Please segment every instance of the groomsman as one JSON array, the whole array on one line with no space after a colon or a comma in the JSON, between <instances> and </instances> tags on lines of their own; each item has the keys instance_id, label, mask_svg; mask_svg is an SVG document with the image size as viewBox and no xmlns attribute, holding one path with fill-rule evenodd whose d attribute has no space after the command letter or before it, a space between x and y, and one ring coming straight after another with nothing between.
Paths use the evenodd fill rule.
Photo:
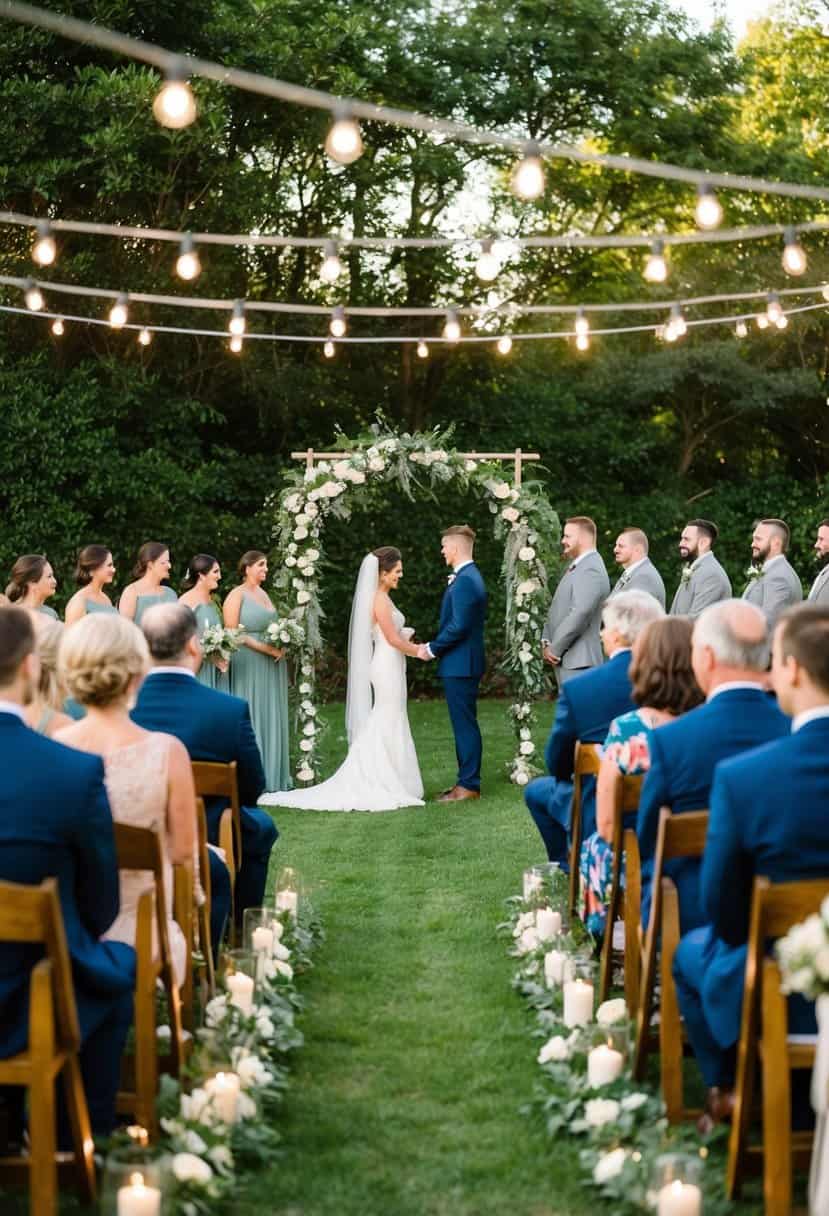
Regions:
<instances>
[{"instance_id":1,"label":"groomsman","mask_svg":"<svg viewBox=\"0 0 829 1216\"><path fill-rule=\"evenodd\" d=\"M554 667L558 685L603 663L602 649L599 636L602 606L609 593L610 585L604 562L596 549L596 524L587 516L575 516L566 521L561 543L563 555L569 563L556 589L542 635L543 658Z\"/></svg>"},{"instance_id":2,"label":"groomsman","mask_svg":"<svg viewBox=\"0 0 829 1216\"><path fill-rule=\"evenodd\" d=\"M725 571L712 552L719 531L713 522L702 519L695 519L688 522L682 532L679 543L679 553L684 563L680 583L673 600L670 611L671 615L681 615L696 619L707 606L732 597L731 583Z\"/></svg>"},{"instance_id":3,"label":"groomsman","mask_svg":"<svg viewBox=\"0 0 829 1216\"><path fill-rule=\"evenodd\" d=\"M611 596L627 590L641 590L653 595L664 610L666 603L666 594L663 580L658 571L649 558L649 544L647 534L639 528L625 527L617 538L614 549L615 560L623 567L623 572L611 590Z\"/></svg>"},{"instance_id":4,"label":"groomsman","mask_svg":"<svg viewBox=\"0 0 829 1216\"><path fill-rule=\"evenodd\" d=\"M813 583L808 596L808 602L822 606L829 606L829 519L822 521L818 528L817 538L814 548L817 562L819 566L819 572Z\"/></svg>"},{"instance_id":5,"label":"groomsman","mask_svg":"<svg viewBox=\"0 0 829 1216\"><path fill-rule=\"evenodd\" d=\"M755 526L752 541L753 570L742 597L758 606L765 615L771 631L784 610L801 602L803 598L802 586L799 578L785 556L790 540L789 526L782 520L771 518L759 521Z\"/></svg>"}]
</instances>

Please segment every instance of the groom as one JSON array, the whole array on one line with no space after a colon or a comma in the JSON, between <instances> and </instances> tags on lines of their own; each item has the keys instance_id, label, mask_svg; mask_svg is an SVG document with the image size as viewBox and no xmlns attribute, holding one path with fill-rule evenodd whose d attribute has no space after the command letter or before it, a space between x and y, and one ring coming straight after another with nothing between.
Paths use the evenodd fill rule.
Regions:
<instances>
[{"instance_id":1,"label":"groom","mask_svg":"<svg viewBox=\"0 0 829 1216\"><path fill-rule=\"evenodd\" d=\"M487 596L482 577L473 560L474 531L466 524L448 527L443 533L441 550L445 561L452 569L442 601L438 634L434 641L420 646L418 657L424 660L439 659L438 672L442 679L455 740L458 769L457 784L438 798L441 803L479 799L482 744L476 709L479 682L485 668L484 636Z\"/></svg>"}]
</instances>

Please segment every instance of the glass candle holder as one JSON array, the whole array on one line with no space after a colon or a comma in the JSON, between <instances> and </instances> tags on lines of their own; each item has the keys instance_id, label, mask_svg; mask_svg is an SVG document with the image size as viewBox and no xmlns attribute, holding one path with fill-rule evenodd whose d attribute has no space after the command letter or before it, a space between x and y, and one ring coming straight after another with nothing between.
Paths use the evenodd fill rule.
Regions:
<instances>
[{"instance_id":1,"label":"glass candle holder","mask_svg":"<svg viewBox=\"0 0 829 1216\"><path fill-rule=\"evenodd\" d=\"M623 1075L628 1060L629 1044L629 1032L626 1023L606 1027L597 1025L584 1032L587 1055L587 1068L588 1082L591 1088L596 1089L612 1083Z\"/></svg>"},{"instance_id":2,"label":"glass candle holder","mask_svg":"<svg viewBox=\"0 0 829 1216\"><path fill-rule=\"evenodd\" d=\"M259 968L258 956L251 951L243 950L229 950L223 954L223 984L228 993L230 1002L246 1015L253 1013L257 972Z\"/></svg>"},{"instance_id":3,"label":"glass candle holder","mask_svg":"<svg viewBox=\"0 0 829 1216\"><path fill-rule=\"evenodd\" d=\"M596 989L597 965L591 960L575 958L572 961L572 976L563 982L563 1021L568 1028L588 1025L593 1021Z\"/></svg>"},{"instance_id":4,"label":"glass candle holder","mask_svg":"<svg viewBox=\"0 0 829 1216\"><path fill-rule=\"evenodd\" d=\"M558 862L548 862L531 867L524 871L522 888L524 902L533 908L547 906L563 912L567 903L567 881Z\"/></svg>"},{"instance_id":5,"label":"glass candle holder","mask_svg":"<svg viewBox=\"0 0 829 1216\"><path fill-rule=\"evenodd\" d=\"M701 1184L703 1163L700 1158L688 1154L672 1153L659 1156L654 1164L649 1195L652 1210L659 1216L701 1216L703 1209L702 1188Z\"/></svg>"},{"instance_id":6,"label":"glass candle holder","mask_svg":"<svg viewBox=\"0 0 829 1216\"><path fill-rule=\"evenodd\" d=\"M257 955L257 981L265 979L265 963L274 953L274 949L282 930L282 926L278 920L276 908L272 907L248 908L244 910L243 929L243 949Z\"/></svg>"},{"instance_id":7,"label":"glass candle holder","mask_svg":"<svg viewBox=\"0 0 829 1216\"><path fill-rule=\"evenodd\" d=\"M546 986L551 989L561 987L565 982L574 978L574 970L575 960L571 952L568 948L567 939L560 934L550 942L546 943L547 948L544 959L544 974Z\"/></svg>"},{"instance_id":8,"label":"glass candle holder","mask_svg":"<svg viewBox=\"0 0 829 1216\"><path fill-rule=\"evenodd\" d=\"M169 1156L134 1139L130 1144L112 1150L105 1160L101 1188L101 1216L164 1216L167 1207L166 1200L171 1188L171 1173Z\"/></svg>"},{"instance_id":9,"label":"glass candle holder","mask_svg":"<svg viewBox=\"0 0 829 1216\"><path fill-rule=\"evenodd\" d=\"M277 912L288 912L294 919L297 915L299 902L299 880L296 870L292 867L283 867L278 876L276 887L275 905Z\"/></svg>"},{"instance_id":10,"label":"glass candle holder","mask_svg":"<svg viewBox=\"0 0 829 1216\"><path fill-rule=\"evenodd\" d=\"M238 1121L238 1108L241 1086L240 1079L237 1073L229 1067L211 1072L204 1080L203 1085L205 1092L209 1095L211 1106L218 1117L224 1123L229 1125Z\"/></svg>"}]
</instances>

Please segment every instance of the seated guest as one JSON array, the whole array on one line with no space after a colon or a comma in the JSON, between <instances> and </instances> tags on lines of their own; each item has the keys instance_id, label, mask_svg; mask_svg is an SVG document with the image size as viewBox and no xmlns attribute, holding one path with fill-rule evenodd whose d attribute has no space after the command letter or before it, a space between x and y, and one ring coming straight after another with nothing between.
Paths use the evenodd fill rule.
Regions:
<instances>
[{"instance_id":1,"label":"seated guest","mask_svg":"<svg viewBox=\"0 0 829 1216\"><path fill-rule=\"evenodd\" d=\"M115 613L105 615L89 615L65 632L59 652L59 672L74 698L85 708L86 716L59 733L58 740L77 749L102 756L108 797L114 822L156 830L163 843L167 929L177 984L185 979L187 955L186 941L174 915L172 865L193 862L196 830L195 792L189 757L183 744L170 734L152 733L133 723L128 712L151 661L143 634L133 623ZM120 914L107 931L106 938L135 944L138 900L145 891L154 889L152 876L140 871L120 872Z\"/></svg>"},{"instance_id":2,"label":"seated guest","mask_svg":"<svg viewBox=\"0 0 829 1216\"><path fill-rule=\"evenodd\" d=\"M131 1023L136 952L124 943L99 940L117 917L119 906L117 862L101 758L67 748L27 728L22 713L39 679L31 614L14 607L0 607L0 761L4 773L0 792L0 880L35 885L49 877L56 877L73 977L81 1038L81 1066L93 1133L104 1138L114 1130L120 1060ZM29 976L41 952L28 944L0 944L0 1056L7 1059L27 1046ZM13 1138L22 1131L22 1089L10 1089L7 1096ZM59 1146L72 1146L63 1098L63 1086L58 1086Z\"/></svg>"},{"instance_id":3,"label":"seated guest","mask_svg":"<svg viewBox=\"0 0 829 1216\"><path fill-rule=\"evenodd\" d=\"M10 602L44 616L57 620L59 614L45 601L55 594L57 583L51 566L45 556L29 554L18 557L11 570L10 581L6 588L6 596Z\"/></svg>"},{"instance_id":4,"label":"seated guest","mask_svg":"<svg viewBox=\"0 0 829 1216\"><path fill-rule=\"evenodd\" d=\"M672 615L685 615L695 620L707 606L732 597L731 583L725 571L714 555L713 547L718 535L718 529L713 522L698 518L688 522L682 532L678 548L680 556L684 563L679 586L675 594L670 611Z\"/></svg>"},{"instance_id":5,"label":"seated guest","mask_svg":"<svg viewBox=\"0 0 829 1216\"><path fill-rule=\"evenodd\" d=\"M51 737L72 723L71 717L63 711L65 692L58 677L57 667L58 651L65 627L59 622L46 619L38 629L37 638L37 654L39 665L38 683L24 712L24 718L27 725L38 733Z\"/></svg>"},{"instance_id":6,"label":"seated guest","mask_svg":"<svg viewBox=\"0 0 829 1216\"><path fill-rule=\"evenodd\" d=\"M777 883L829 877L829 715L829 608L805 605L783 614L774 635L773 681L781 707L793 717L790 734L716 766L711 795L709 828L701 878L701 903L706 925L684 936L673 960L682 1017L709 1092L707 1111L714 1122L731 1112L736 1044L740 1031L747 935L754 877L764 876ZM792 1000L790 1014L792 1033L815 1033L814 1006Z\"/></svg>"},{"instance_id":7,"label":"seated guest","mask_svg":"<svg viewBox=\"0 0 829 1216\"><path fill-rule=\"evenodd\" d=\"M602 611L601 640L609 661L562 684L557 702L554 722L545 750L545 760L550 776L537 778L526 787L524 795L527 806L544 842L549 860L558 862L568 870L567 836L570 822L573 771L576 743L581 742L603 743L612 719L634 708L628 671L632 645L646 625L662 616L662 610L653 596L641 591L622 592L606 602ZM582 818L584 835L590 835L595 830L595 779L588 777L583 782Z\"/></svg>"},{"instance_id":8,"label":"seated guest","mask_svg":"<svg viewBox=\"0 0 829 1216\"><path fill-rule=\"evenodd\" d=\"M624 777L645 774L650 766L649 740L652 731L700 704L703 698L694 676L691 664L692 623L685 618L673 617L652 621L633 643L630 671L633 701L640 707L614 719L604 743L601 765L596 787L596 809L597 831L585 840L581 856L582 889L584 896L584 920L591 933L598 938L603 938L612 880L613 838L617 792ZM635 812L625 816L624 828L634 827L636 816ZM619 882L624 888L624 855Z\"/></svg>"},{"instance_id":9,"label":"seated guest","mask_svg":"<svg viewBox=\"0 0 829 1216\"><path fill-rule=\"evenodd\" d=\"M649 557L649 542L646 533L639 528L625 527L617 538L614 549L615 560L622 566L622 573L611 590L611 597L625 590L641 590L653 595L664 609L666 601L666 594L663 579Z\"/></svg>"},{"instance_id":10,"label":"seated guest","mask_svg":"<svg viewBox=\"0 0 829 1216\"><path fill-rule=\"evenodd\" d=\"M642 860L642 922L647 925L650 912L650 886L660 810L668 805L674 814L708 808L714 766L722 760L784 735L790 723L765 691L763 681L769 658L769 635L762 612L740 600L726 600L706 608L694 624L692 662L695 677L707 702L651 735L650 743L650 768L643 784L636 829ZM678 888L683 932L702 924L698 894L699 860L684 859L668 863L666 871Z\"/></svg>"},{"instance_id":11,"label":"seated guest","mask_svg":"<svg viewBox=\"0 0 829 1216\"><path fill-rule=\"evenodd\" d=\"M756 524L752 538L752 561L754 570L743 593L743 598L759 607L766 617L771 631L784 609L803 601L802 583L785 556L789 546L790 532L787 523L778 519L765 519Z\"/></svg>"},{"instance_id":12,"label":"seated guest","mask_svg":"<svg viewBox=\"0 0 829 1216\"><path fill-rule=\"evenodd\" d=\"M255 805L265 786L265 776L246 701L200 684L194 676L202 660L196 617L190 608L177 603L155 606L144 618L143 625L154 666L140 690L132 719L147 728L168 731L182 740L192 760L226 763L236 760L241 808L242 866L237 876L235 908L240 927L244 908L263 905L270 855L279 832L270 816ZM227 804L220 798L210 798L206 806L208 833L211 843L217 843L220 817Z\"/></svg>"}]
</instances>

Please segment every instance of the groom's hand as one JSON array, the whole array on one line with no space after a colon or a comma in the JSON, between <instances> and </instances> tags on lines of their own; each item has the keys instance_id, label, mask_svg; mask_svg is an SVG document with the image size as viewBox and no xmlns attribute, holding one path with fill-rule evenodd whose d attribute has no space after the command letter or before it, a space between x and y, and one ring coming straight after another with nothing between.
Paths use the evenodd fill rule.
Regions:
<instances>
[{"instance_id":1,"label":"groom's hand","mask_svg":"<svg viewBox=\"0 0 829 1216\"><path fill-rule=\"evenodd\" d=\"M426 644L420 644L418 650L418 658L424 661L430 661L433 657Z\"/></svg>"}]
</instances>

